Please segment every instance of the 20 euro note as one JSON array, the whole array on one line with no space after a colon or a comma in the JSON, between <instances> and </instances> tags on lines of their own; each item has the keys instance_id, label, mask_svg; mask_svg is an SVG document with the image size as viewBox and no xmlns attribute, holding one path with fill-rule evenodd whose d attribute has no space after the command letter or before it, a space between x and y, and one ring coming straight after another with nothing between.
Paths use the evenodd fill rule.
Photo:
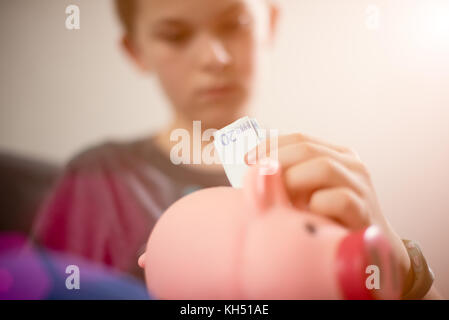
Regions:
<instances>
[{"instance_id":1,"label":"20 euro note","mask_svg":"<svg viewBox=\"0 0 449 320\"><path fill-rule=\"evenodd\" d=\"M265 140L266 136L265 130L261 129L256 119L250 118L246 116L215 132L214 135L214 144L227 176L231 184L235 188L241 188L243 184L243 179L249 167L245 162L244 159L245 154Z\"/></svg>"}]
</instances>

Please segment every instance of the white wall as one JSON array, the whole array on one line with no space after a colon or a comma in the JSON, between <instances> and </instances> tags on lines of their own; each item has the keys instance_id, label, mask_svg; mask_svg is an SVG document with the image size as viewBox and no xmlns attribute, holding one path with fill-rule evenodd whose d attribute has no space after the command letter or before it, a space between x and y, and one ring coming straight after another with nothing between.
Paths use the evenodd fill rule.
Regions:
<instances>
[{"instance_id":1,"label":"white wall","mask_svg":"<svg viewBox=\"0 0 449 320\"><path fill-rule=\"evenodd\" d=\"M300 131L355 148L370 168L386 215L402 235L420 241L436 274L438 287L449 298L449 231L449 23L449 2L445 0L300 0L281 0L283 14L276 45L265 68L256 105L258 119L268 127L277 127L287 131ZM63 162L85 145L111 137L130 137L153 131L167 121L169 114L167 104L153 80L144 78L135 71L118 49L119 29L109 0L42 0L0 1L0 58L0 149L9 149ZM65 7L69 4L79 4L81 11L81 31L65 30ZM366 7L374 3L380 10L380 28L372 31L366 27Z\"/></svg>"},{"instance_id":2,"label":"white wall","mask_svg":"<svg viewBox=\"0 0 449 320\"><path fill-rule=\"evenodd\" d=\"M136 72L119 49L119 29L110 1L21 0L17 1L1 1L0 19L1 45L0 73L2 84L0 98L1 111L0 142L1 146L62 161L66 160L77 150L106 137L125 137L147 132L167 120L168 110L152 79L146 79ZM65 28L65 7L73 3L79 5L81 13L81 29L77 31L70 31Z\"/></svg>"}]
</instances>

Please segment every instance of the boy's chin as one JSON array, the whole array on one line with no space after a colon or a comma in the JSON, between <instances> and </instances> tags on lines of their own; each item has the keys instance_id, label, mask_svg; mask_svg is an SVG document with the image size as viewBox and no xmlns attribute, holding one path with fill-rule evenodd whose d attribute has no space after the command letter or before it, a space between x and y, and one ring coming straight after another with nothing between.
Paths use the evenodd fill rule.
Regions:
<instances>
[{"instance_id":1,"label":"boy's chin","mask_svg":"<svg viewBox=\"0 0 449 320\"><path fill-rule=\"evenodd\" d=\"M196 119L201 120L202 128L207 129L211 128L214 129L220 129L228 125L238 119L248 114L248 109L245 104L241 103L235 104L224 104L216 103L203 108L197 115Z\"/></svg>"},{"instance_id":2,"label":"boy's chin","mask_svg":"<svg viewBox=\"0 0 449 320\"><path fill-rule=\"evenodd\" d=\"M201 121L202 129L220 129L228 125L238 119L246 115L244 109L239 110L230 110L218 112L210 112L201 116Z\"/></svg>"}]
</instances>

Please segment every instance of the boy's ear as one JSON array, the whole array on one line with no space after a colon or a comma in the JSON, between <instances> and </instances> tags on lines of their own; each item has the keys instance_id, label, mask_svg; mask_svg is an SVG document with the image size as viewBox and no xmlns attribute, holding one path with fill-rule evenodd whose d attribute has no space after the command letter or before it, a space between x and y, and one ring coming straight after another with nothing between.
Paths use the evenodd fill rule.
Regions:
<instances>
[{"instance_id":1,"label":"boy's ear","mask_svg":"<svg viewBox=\"0 0 449 320\"><path fill-rule=\"evenodd\" d=\"M124 34L121 41L121 46L126 53L137 66L139 70L145 73L152 72L152 67L145 58L144 60L139 50L130 38L129 35Z\"/></svg>"},{"instance_id":2,"label":"boy's ear","mask_svg":"<svg viewBox=\"0 0 449 320\"><path fill-rule=\"evenodd\" d=\"M278 4L274 1L270 1L268 2L269 10L269 42L273 42L275 38L278 27L280 13L280 9Z\"/></svg>"}]
</instances>

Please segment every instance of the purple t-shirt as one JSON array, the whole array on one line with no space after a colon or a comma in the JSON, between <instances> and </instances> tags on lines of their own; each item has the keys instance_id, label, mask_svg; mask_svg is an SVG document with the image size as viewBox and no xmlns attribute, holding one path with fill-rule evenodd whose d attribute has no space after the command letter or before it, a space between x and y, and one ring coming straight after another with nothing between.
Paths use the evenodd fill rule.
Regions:
<instances>
[{"instance_id":1,"label":"purple t-shirt","mask_svg":"<svg viewBox=\"0 0 449 320\"><path fill-rule=\"evenodd\" d=\"M137 258L143 252L149 235L159 217L176 200L189 193L202 188L226 185L230 185L224 172L207 172L183 165L174 165L169 158L154 142L154 137L128 142L108 142L91 148L81 153L68 163L66 169L57 182L55 187L40 209L34 228L34 237L42 246L55 250L76 254L94 261L99 262L138 276L143 276L137 265Z\"/></svg>"}]
</instances>

